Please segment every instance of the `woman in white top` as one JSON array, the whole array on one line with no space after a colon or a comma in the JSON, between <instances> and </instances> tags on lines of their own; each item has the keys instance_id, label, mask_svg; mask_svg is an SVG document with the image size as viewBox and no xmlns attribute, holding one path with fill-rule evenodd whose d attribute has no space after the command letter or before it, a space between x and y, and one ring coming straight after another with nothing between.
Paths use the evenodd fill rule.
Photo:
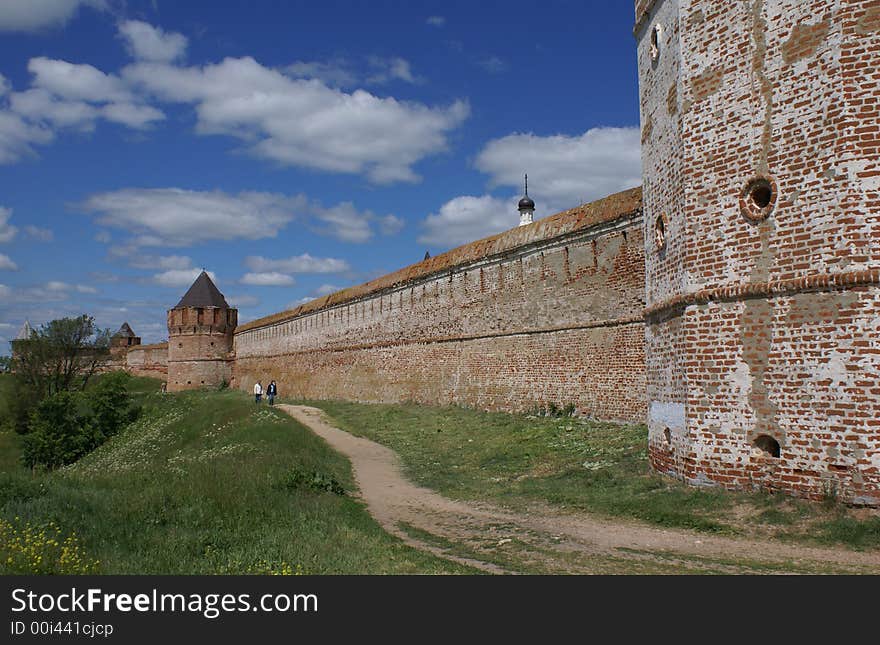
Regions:
<instances>
[{"instance_id":1,"label":"woman in white top","mask_svg":"<svg viewBox=\"0 0 880 645\"><path fill-rule=\"evenodd\" d=\"M261 402L262 391L262 387L259 381L255 383L254 387L255 403L258 404Z\"/></svg>"}]
</instances>

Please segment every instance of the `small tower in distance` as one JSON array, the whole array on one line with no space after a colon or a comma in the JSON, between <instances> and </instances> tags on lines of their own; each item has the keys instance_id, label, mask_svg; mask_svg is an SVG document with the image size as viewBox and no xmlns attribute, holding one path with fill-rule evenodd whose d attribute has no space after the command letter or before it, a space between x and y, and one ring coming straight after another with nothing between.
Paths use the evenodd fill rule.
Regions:
<instances>
[{"instance_id":1,"label":"small tower in distance","mask_svg":"<svg viewBox=\"0 0 880 645\"><path fill-rule=\"evenodd\" d=\"M177 305L168 311L167 322L169 336L168 347L168 391L217 387L231 379L231 353L233 346L233 336L237 323L237 309L230 307L204 269Z\"/></svg>"},{"instance_id":2,"label":"small tower in distance","mask_svg":"<svg viewBox=\"0 0 880 645\"><path fill-rule=\"evenodd\" d=\"M116 360L125 355L130 347L141 344L141 338L137 337L128 323L124 322L118 331L111 337L110 346L111 356Z\"/></svg>"},{"instance_id":3,"label":"small tower in distance","mask_svg":"<svg viewBox=\"0 0 880 645\"><path fill-rule=\"evenodd\" d=\"M521 198L518 204L518 210L520 214L520 219L519 226L527 225L533 223L533 216L535 208L535 203L528 195L528 178L526 173L524 179L524 183L525 193L523 198Z\"/></svg>"}]
</instances>

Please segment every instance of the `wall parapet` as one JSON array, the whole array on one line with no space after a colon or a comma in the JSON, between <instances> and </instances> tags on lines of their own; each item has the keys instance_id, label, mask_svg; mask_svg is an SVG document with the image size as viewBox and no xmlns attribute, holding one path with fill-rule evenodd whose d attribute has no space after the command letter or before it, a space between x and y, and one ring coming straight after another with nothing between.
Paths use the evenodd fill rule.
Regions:
<instances>
[{"instance_id":1,"label":"wall parapet","mask_svg":"<svg viewBox=\"0 0 880 645\"><path fill-rule=\"evenodd\" d=\"M350 305L366 299L408 288L418 283L431 281L467 267L474 268L500 262L513 253L526 253L562 245L572 238L592 234L598 237L617 230L624 230L642 217L642 187L637 187L548 217L454 249L357 286L342 290L304 304L296 308L261 318L237 327L235 335L273 326L307 315L345 305Z\"/></svg>"}]
</instances>

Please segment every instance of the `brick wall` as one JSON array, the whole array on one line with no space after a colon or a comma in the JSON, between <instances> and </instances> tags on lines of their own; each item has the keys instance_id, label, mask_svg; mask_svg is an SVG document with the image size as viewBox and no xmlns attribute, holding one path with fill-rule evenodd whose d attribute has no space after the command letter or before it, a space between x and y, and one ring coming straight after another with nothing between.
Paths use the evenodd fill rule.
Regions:
<instances>
[{"instance_id":1,"label":"brick wall","mask_svg":"<svg viewBox=\"0 0 880 645\"><path fill-rule=\"evenodd\" d=\"M242 326L235 332L235 386L249 391L255 381L277 380L281 393L310 398L343 398L362 401L415 401L431 404L461 404L496 410L526 410L536 405L574 403L580 413L606 419L642 421L646 413L644 390L644 261L639 189L632 190L460 248L316 303Z\"/></svg>"},{"instance_id":2,"label":"brick wall","mask_svg":"<svg viewBox=\"0 0 880 645\"><path fill-rule=\"evenodd\" d=\"M880 505L880 151L880 6L876 0L757 0L726 2L660 0L637 5L641 18L637 30L643 140L648 314L646 336L650 455L656 468L695 483L742 487L763 486L812 497L833 493L855 503ZM668 215L666 251L652 247L649 226L662 212ZM651 32L658 23L665 34L658 61L651 61ZM768 201L746 190L754 178L766 180ZM779 443L779 457L766 453L767 437Z\"/></svg>"},{"instance_id":3,"label":"brick wall","mask_svg":"<svg viewBox=\"0 0 880 645\"><path fill-rule=\"evenodd\" d=\"M165 378L168 371L168 342L146 345L137 345L128 350L126 356L125 369L134 376L147 376L155 378Z\"/></svg>"}]
</instances>

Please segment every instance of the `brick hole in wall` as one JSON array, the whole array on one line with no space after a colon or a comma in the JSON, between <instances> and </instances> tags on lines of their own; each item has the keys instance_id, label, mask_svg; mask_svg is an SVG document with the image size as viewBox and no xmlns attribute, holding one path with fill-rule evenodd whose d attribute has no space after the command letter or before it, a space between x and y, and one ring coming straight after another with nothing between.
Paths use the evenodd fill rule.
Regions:
<instances>
[{"instance_id":1,"label":"brick hole in wall","mask_svg":"<svg viewBox=\"0 0 880 645\"><path fill-rule=\"evenodd\" d=\"M665 427L663 432L664 440L667 446L671 447L672 442L671 437L671 429L667 427Z\"/></svg>"},{"instance_id":2,"label":"brick hole in wall","mask_svg":"<svg viewBox=\"0 0 880 645\"><path fill-rule=\"evenodd\" d=\"M660 53L660 45L662 33L662 26L658 24L654 26L651 32L650 45L650 55L652 63L656 64L659 59Z\"/></svg>"},{"instance_id":3,"label":"brick hole in wall","mask_svg":"<svg viewBox=\"0 0 880 645\"><path fill-rule=\"evenodd\" d=\"M780 445L778 441L769 435L760 435L753 441L753 447L760 451L762 455L768 457L779 458L781 453L780 449Z\"/></svg>"},{"instance_id":4,"label":"brick hole in wall","mask_svg":"<svg viewBox=\"0 0 880 645\"><path fill-rule=\"evenodd\" d=\"M776 201L777 193L774 179L759 176L748 181L740 195L740 208L743 215L750 221L759 222L770 216Z\"/></svg>"},{"instance_id":5,"label":"brick hole in wall","mask_svg":"<svg viewBox=\"0 0 880 645\"><path fill-rule=\"evenodd\" d=\"M667 217L665 213L661 213L656 219L654 225L654 239L657 250L662 251L666 245L666 225L668 221Z\"/></svg>"}]
</instances>

